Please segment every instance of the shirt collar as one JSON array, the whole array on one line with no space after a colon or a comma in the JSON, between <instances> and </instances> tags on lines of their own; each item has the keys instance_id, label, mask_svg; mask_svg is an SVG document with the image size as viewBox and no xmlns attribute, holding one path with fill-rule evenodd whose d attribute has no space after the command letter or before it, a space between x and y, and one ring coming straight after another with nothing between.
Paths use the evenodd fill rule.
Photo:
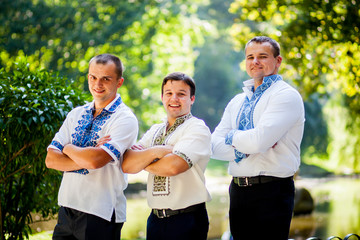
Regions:
<instances>
[{"instance_id":1,"label":"shirt collar","mask_svg":"<svg viewBox=\"0 0 360 240\"><path fill-rule=\"evenodd\" d=\"M249 99L251 98L254 92L253 91L255 83L254 79L250 79L243 82L244 87L242 88L244 92ZM262 84L272 81L274 81L278 78L282 79L281 75L275 74L273 75L267 76L263 78L263 82Z\"/></svg>"},{"instance_id":2,"label":"shirt collar","mask_svg":"<svg viewBox=\"0 0 360 240\"><path fill-rule=\"evenodd\" d=\"M193 116L191 115L193 114L189 113L188 114L181 116L177 118L176 119L173 125L174 126L176 127L180 125L186 121L186 120L191 118ZM164 121L166 125L167 127L168 125L169 124L167 119L168 118L164 119Z\"/></svg>"},{"instance_id":3,"label":"shirt collar","mask_svg":"<svg viewBox=\"0 0 360 240\"><path fill-rule=\"evenodd\" d=\"M122 102L122 100L120 94L117 93L115 99L106 106L103 110L107 111L111 113L115 112L115 111L117 108ZM90 104L89 106L92 110L94 109L95 101L93 100Z\"/></svg>"}]
</instances>

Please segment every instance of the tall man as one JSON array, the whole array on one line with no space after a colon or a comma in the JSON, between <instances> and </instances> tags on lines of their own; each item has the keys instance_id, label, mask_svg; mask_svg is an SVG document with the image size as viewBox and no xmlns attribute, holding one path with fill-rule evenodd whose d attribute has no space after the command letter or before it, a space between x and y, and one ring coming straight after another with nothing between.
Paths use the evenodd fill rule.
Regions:
<instances>
[{"instance_id":1,"label":"tall man","mask_svg":"<svg viewBox=\"0 0 360 240\"><path fill-rule=\"evenodd\" d=\"M211 199L205 185L204 172L211 154L211 134L204 122L191 114L191 107L195 100L195 84L192 78L180 72L176 72L168 75L163 79L161 97L167 116L163 123L153 125L144 135L139 142L126 152L122 166L125 173L136 173L144 169L149 172L147 187L147 196L148 204L152 209L147 224L147 240L185 240L206 240L209 224L205 203Z\"/></svg>"},{"instance_id":2,"label":"tall man","mask_svg":"<svg viewBox=\"0 0 360 240\"><path fill-rule=\"evenodd\" d=\"M58 196L58 202L60 206L58 222L54 230L53 239L120 239L122 225L126 218L126 199L123 191L127 186L127 181L121 168L121 164L124 151L135 143L138 132L138 125L136 117L122 101L117 91L123 83L123 65L118 57L108 54L97 55L90 60L88 78L89 89L93 97L93 101L83 106L77 107L69 113L60 129L49 146L46 161L46 166L64 172Z\"/></svg>"},{"instance_id":3,"label":"tall man","mask_svg":"<svg viewBox=\"0 0 360 240\"><path fill-rule=\"evenodd\" d=\"M287 240L291 221L294 202L294 187L293 176L300 166L300 144L303 136L304 120L304 109L301 95L292 87L283 81L281 76L277 74L282 61L279 44L273 39L262 36L251 39L245 46L246 69L248 74L252 79L244 82L243 93L238 94L230 101L225 110L222 119L212 135L212 142L213 158L229 161L229 172L233 177L230 187L230 229L234 239L266 239Z\"/></svg>"}]
</instances>

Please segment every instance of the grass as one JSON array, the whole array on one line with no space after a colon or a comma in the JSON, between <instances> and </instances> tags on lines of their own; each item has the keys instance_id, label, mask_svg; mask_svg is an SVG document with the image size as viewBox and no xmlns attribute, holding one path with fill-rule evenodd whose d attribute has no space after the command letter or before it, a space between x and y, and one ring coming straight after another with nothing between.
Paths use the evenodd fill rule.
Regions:
<instances>
[{"instance_id":1,"label":"grass","mask_svg":"<svg viewBox=\"0 0 360 240\"><path fill-rule=\"evenodd\" d=\"M44 231L45 232L42 232L30 235L29 238L29 240L51 240L52 238L52 232L48 232Z\"/></svg>"},{"instance_id":2,"label":"grass","mask_svg":"<svg viewBox=\"0 0 360 240\"><path fill-rule=\"evenodd\" d=\"M228 175L227 171L228 167L228 163L229 162L225 161L211 159L210 160L206 169L206 173L210 176L217 177L224 176Z\"/></svg>"}]
</instances>

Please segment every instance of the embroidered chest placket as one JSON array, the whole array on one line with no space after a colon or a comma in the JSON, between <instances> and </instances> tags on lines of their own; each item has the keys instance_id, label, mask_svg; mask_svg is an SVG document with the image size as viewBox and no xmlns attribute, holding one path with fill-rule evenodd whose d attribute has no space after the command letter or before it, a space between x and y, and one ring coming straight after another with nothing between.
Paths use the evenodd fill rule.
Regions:
<instances>
[{"instance_id":1,"label":"embroidered chest placket","mask_svg":"<svg viewBox=\"0 0 360 240\"><path fill-rule=\"evenodd\" d=\"M171 126L167 131L167 124L162 125L156 132L154 136L152 146L161 145L165 145L168 141L174 131L182 124L188 119L192 117L191 113L188 113L190 114L177 118L173 126ZM154 175L153 180L153 187L152 192L153 196L165 196L170 194L170 178L161 176Z\"/></svg>"}]
</instances>

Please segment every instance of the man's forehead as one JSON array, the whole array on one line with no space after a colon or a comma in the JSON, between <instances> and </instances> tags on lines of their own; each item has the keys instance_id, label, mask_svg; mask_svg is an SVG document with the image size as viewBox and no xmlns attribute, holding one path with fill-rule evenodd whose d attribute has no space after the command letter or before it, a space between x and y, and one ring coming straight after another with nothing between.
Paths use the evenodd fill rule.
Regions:
<instances>
[{"instance_id":1,"label":"man's forehead","mask_svg":"<svg viewBox=\"0 0 360 240\"><path fill-rule=\"evenodd\" d=\"M264 54L268 55L269 53L268 51L272 52L273 50L272 45L268 42L263 42L259 43L255 42L253 42L249 44L246 50L246 56L254 54L254 51L257 54ZM248 52L249 49L253 51Z\"/></svg>"},{"instance_id":2,"label":"man's forehead","mask_svg":"<svg viewBox=\"0 0 360 240\"><path fill-rule=\"evenodd\" d=\"M174 89L175 88L179 91L185 91L190 90L190 86L183 81L177 80L168 80L166 84L164 86L164 91L170 91Z\"/></svg>"}]
</instances>

